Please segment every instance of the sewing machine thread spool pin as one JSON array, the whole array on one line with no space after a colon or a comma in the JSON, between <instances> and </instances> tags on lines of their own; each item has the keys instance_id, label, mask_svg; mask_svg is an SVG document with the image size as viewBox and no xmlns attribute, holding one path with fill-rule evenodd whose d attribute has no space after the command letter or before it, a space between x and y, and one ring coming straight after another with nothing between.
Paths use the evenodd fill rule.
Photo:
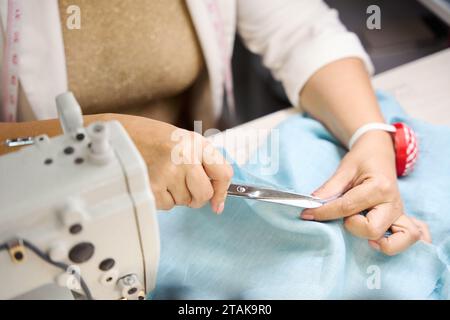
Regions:
<instances>
[{"instance_id":1,"label":"sewing machine thread spool pin","mask_svg":"<svg viewBox=\"0 0 450 320\"><path fill-rule=\"evenodd\" d=\"M95 122L88 127L88 134L91 140L89 147L89 159L96 164L103 165L108 163L113 157L112 150L109 141L109 128L105 123L101 122Z\"/></svg>"}]
</instances>

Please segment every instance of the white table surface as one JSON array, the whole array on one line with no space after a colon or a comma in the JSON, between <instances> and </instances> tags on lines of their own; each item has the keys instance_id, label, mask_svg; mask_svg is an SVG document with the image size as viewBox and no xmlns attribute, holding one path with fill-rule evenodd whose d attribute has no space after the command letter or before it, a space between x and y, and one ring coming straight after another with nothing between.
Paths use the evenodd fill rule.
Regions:
<instances>
[{"instance_id":1,"label":"white table surface","mask_svg":"<svg viewBox=\"0 0 450 320\"><path fill-rule=\"evenodd\" d=\"M373 78L373 84L376 89L381 89L393 95L410 115L434 124L441 124L450 126L450 48L398 67L387 71L378 75ZM216 146L224 147L230 155L239 164L243 164L265 139L269 131L291 115L300 112L293 108L288 108L241 125L211 137L210 138ZM254 136L257 131L257 137Z\"/></svg>"}]
</instances>

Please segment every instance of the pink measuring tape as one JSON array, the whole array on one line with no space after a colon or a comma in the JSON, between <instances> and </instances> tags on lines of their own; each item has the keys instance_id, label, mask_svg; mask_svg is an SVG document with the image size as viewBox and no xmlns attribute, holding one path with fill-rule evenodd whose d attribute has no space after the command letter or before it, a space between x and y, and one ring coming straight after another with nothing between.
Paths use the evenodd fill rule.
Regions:
<instances>
[{"instance_id":1,"label":"pink measuring tape","mask_svg":"<svg viewBox=\"0 0 450 320\"><path fill-rule=\"evenodd\" d=\"M2 108L2 121L11 122L15 122L17 118L18 90L19 86L19 47L21 39L21 29L22 11L19 4L19 0L8 0L8 10L7 23L6 38L4 42L3 62L2 81L2 91L3 95Z\"/></svg>"},{"instance_id":2,"label":"pink measuring tape","mask_svg":"<svg viewBox=\"0 0 450 320\"><path fill-rule=\"evenodd\" d=\"M220 47L223 70L224 85L225 93L230 114L235 115L235 106L233 86L233 80L231 62L231 53L227 46L223 20L216 0L207 0L207 5L208 11L212 20L214 28L217 38L219 47Z\"/></svg>"}]
</instances>

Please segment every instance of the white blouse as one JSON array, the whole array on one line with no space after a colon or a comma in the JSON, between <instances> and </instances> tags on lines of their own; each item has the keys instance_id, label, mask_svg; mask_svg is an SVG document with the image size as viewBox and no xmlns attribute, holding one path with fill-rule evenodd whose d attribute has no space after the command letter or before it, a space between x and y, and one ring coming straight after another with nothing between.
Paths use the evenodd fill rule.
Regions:
<instances>
[{"instance_id":1,"label":"white blouse","mask_svg":"<svg viewBox=\"0 0 450 320\"><path fill-rule=\"evenodd\" d=\"M364 61L369 73L373 73L373 66L356 35L347 31L340 22L336 11L330 8L320 0L186 0L191 17L200 42L207 67L208 75L207 79L199 79L198 102L208 108L213 108L213 113L217 118L221 113L225 88L231 87L229 69L230 61L236 29L241 36L246 46L253 52L261 55L264 63L272 72L275 78L281 81L292 105L299 106L299 92L306 82L318 69L331 62L346 57L359 57ZM57 118L55 96L68 90L68 84L63 41L57 0L18 0L22 10L20 53L19 62L19 79L22 91L31 110L22 120ZM0 0L1 25L5 35L7 16L7 0ZM24 103L19 103L19 109L23 107ZM4 39L1 42L2 49Z\"/></svg>"}]
</instances>

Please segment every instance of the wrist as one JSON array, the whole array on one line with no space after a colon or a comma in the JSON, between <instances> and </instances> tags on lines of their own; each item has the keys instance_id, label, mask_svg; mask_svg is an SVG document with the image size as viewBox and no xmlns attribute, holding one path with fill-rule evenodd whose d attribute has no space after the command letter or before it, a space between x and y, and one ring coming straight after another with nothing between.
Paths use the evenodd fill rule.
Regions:
<instances>
[{"instance_id":1,"label":"wrist","mask_svg":"<svg viewBox=\"0 0 450 320\"><path fill-rule=\"evenodd\" d=\"M348 155L349 160L354 162L358 166L374 168L378 174L395 179L397 178L396 169L396 158L394 146L391 138L388 132L382 131L371 131L362 136L349 152Z\"/></svg>"},{"instance_id":2,"label":"wrist","mask_svg":"<svg viewBox=\"0 0 450 320\"><path fill-rule=\"evenodd\" d=\"M395 150L394 145L391 134L389 132L378 130L372 131L366 133L362 136L357 141L352 148L351 151L355 150L362 150L365 152L369 152L371 155L376 154L382 154L390 157L395 160ZM395 162L392 163L395 164Z\"/></svg>"},{"instance_id":3,"label":"wrist","mask_svg":"<svg viewBox=\"0 0 450 320\"><path fill-rule=\"evenodd\" d=\"M354 132L350 138L348 142L348 149L350 150L355 143L363 136L369 132L374 131L383 131L391 133L395 133L397 130L395 126L393 125L387 124L383 122L371 122L363 125L356 130Z\"/></svg>"}]
</instances>

